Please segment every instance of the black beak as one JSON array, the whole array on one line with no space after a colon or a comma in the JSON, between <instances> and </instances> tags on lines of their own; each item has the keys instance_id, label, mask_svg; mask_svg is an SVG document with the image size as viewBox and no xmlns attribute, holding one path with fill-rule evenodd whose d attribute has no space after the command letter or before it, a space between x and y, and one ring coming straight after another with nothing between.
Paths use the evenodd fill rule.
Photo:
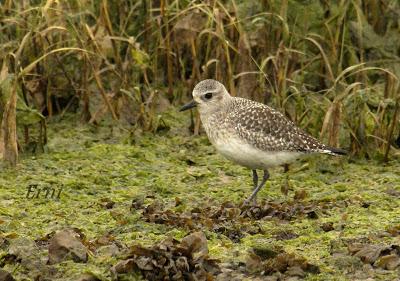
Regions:
<instances>
[{"instance_id":1,"label":"black beak","mask_svg":"<svg viewBox=\"0 0 400 281\"><path fill-rule=\"evenodd\" d=\"M197 106L197 104L193 99L192 101L188 103L179 109L180 112L183 111L193 108Z\"/></svg>"}]
</instances>

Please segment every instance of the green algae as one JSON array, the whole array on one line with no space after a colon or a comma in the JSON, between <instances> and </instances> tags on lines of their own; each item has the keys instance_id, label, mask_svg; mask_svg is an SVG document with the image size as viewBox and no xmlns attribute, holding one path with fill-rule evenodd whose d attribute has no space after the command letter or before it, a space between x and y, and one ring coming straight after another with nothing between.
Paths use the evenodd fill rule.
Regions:
<instances>
[{"instance_id":1,"label":"green algae","mask_svg":"<svg viewBox=\"0 0 400 281\"><path fill-rule=\"evenodd\" d=\"M111 129L110 124L94 127L79 124L76 120L61 123L50 123L50 140L47 153L36 155L26 155L15 170L7 169L1 170L0 185L0 236L10 240L20 237L36 240L62 228L73 227L81 230L90 241L109 233L124 246L138 244L150 246L168 236L181 239L188 233L187 229L145 222L142 218L139 211L131 208L132 199L144 198L144 204L148 204L154 198L172 209L181 211L204 205L217 205L227 201L239 203L250 193L251 185L250 171L229 162L217 155L205 136L189 136L184 119L167 113L166 119L172 130L161 135L144 134L141 138L133 137L129 131L118 127ZM295 164L286 175L280 167L271 171L272 176L266 187L260 192L259 197L283 202L293 200L294 191L304 189L308 195L302 201L329 203L326 210L318 210L318 219L301 217L288 221L276 219L264 219L257 222L263 230L261 234L247 235L237 243L222 235L209 230L205 230L209 243L210 256L225 262L244 262L249 249L279 247L290 253L306 257L309 262L320 267L321 273L316 275L307 275L306 280L351 280L359 263L348 254L338 258L332 255L332 244L342 240L368 237L374 242L399 244L398 237L377 235L391 226L400 224L398 213L400 185L400 164L395 160L385 166L373 161L353 161L349 163L346 158L330 158L322 156ZM87 264L79 264L69 261L57 265L58 275L53 280L73 279L85 272L92 272L102 280L110 280L110 267L116 263L119 257L109 257L91 253ZM60 198L26 198L29 186L61 190ZM14 265L6 264L5 268L14 273L17 279L32 278L29 273ZM373 273L375 280L388 280L399 271L377 272ZM274 235L279 231L287 231L297 234L293 239L279 240ZM287 197L281 193L280 188L287 178L291 190ZM327 233L321 229L321 225L329 221L335 228ZM101 203L108 200L116 203L109 210ZM138 276L125 276L126 280L138 280ZM0 248L0 257L6 254L6 248ZM46 250L42 249L41 255L46 257ZM175 206L176 198L180 200L180 204ZM339 250L346 251L342 245Z\"/></svg>"}]
</instances>

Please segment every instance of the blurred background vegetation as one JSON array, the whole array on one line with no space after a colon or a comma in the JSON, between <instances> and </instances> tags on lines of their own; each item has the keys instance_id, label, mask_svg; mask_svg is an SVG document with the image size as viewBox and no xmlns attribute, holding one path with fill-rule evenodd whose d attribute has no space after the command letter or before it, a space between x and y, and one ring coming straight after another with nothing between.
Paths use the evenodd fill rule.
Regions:
<instances>
[{"instance_id":1,"label":"blurred background vegetation","mask_svg":"<svg viewBox=\"0 0 400 281\"><path fill-rule=\"evenodd\" d=\"M190 97L192 87L201 79L212 78L222 81L233 95L240 96L266 103L280 110L300 126L330 145L347 148L355 156L387 160L394 155L399 155L400 137L399 111L400 95L400 4L398 0L219 0L198 1L176 0L129 0L125 1L85 0L78 1L2 0L0 6L0 115L2 119L0 142L0 152L8 163L15 165L19 153L27 150L42 151L47 141L47 120L56 118L62 123L65 113L79 115L82 122L97 125L106 119L113 118L115 124L132 131L157 133L168 126L163 120L162 112L172 110ZM199 117L194 112L191 129L194 134L200 133Z\"/></svg>"}]
</instances>

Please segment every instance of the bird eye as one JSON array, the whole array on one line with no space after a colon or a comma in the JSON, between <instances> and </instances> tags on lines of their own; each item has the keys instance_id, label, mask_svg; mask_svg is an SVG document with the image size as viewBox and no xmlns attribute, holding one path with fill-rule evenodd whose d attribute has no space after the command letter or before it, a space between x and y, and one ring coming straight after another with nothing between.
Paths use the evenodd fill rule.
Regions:
<instances>
[{"instance_id":1,"label":"bird eye","mask_svg":"<svg viewBox=\"0 0 400 281\"><path fill-rule=\"evenodd\" d=\"M211 93L207 93L204 95L205 99L209 100L210 99L211 99L213 94Z\"/></svg>"}]
</instances>

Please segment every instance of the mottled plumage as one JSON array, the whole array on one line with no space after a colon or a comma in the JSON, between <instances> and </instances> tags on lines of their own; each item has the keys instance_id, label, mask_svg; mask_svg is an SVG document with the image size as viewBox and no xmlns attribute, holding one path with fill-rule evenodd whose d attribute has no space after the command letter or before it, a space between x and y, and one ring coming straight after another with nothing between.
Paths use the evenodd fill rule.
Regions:
<instances>
[{"instance_id":1,"label":"mottled plumage","mask_svg":"<svg viewBox=\"0 0 400 281\"><path fill-rule=\"evenodd\" d=\"M197 106L199 110L202 123L211 142L221 154L230 160L253 170L253 177L255 189L252 195L247 201L252 200L269 176L267 169L271 167L292 162L302 155L312 153L322 153L334 155L345 154L343 150L326 146L313 137L309 135L289 120L281 113L263 104L246 99L230 96L223 85L217 81L209 79L197 84L193 91L193 101L180 110L185 110ZM259 186L256 169L264 169L264 179Z\"/></svg>"}]
</instances>

